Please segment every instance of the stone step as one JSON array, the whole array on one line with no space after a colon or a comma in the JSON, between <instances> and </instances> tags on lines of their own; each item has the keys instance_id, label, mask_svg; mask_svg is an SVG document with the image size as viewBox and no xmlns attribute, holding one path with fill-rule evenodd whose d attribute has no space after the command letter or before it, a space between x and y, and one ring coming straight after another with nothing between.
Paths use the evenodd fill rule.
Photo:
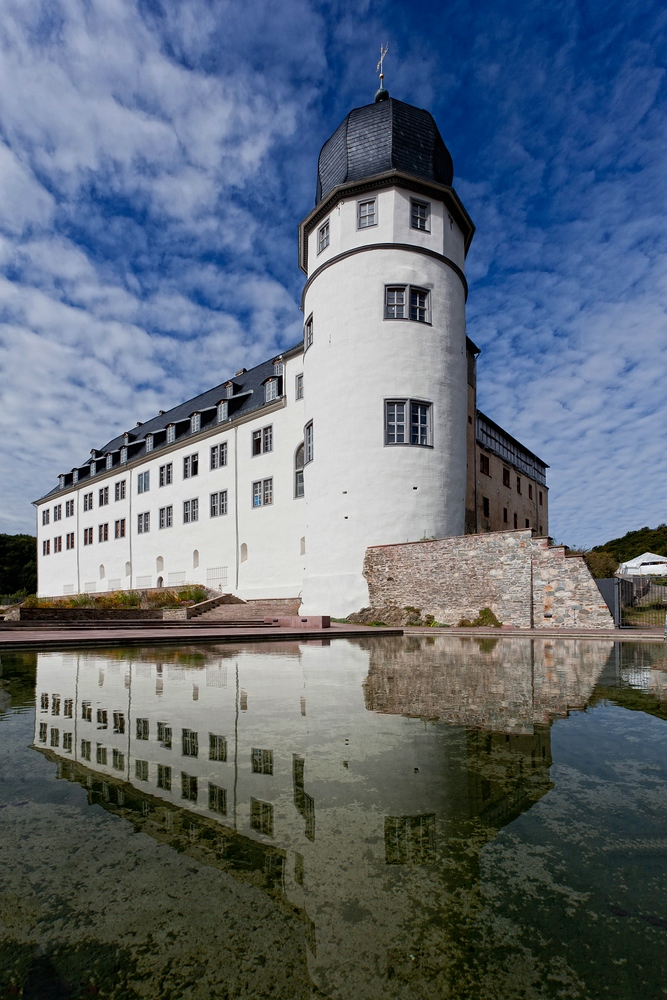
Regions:
<instances>
[{"instance_id":1,"label":"stone step","mask_svg":"<svg viewBox=\"0 0 667 1000\"><path fill-rule=\"evenodd\" d=\"M232 620L239 621L262 620L269 617L281 617L297 615L301 602L299 597L290 599L278 599L252 600L245 603L229 604L220 604L198 615L197 621L218 621L222 622Z\"/></svg>"}]
</instances>

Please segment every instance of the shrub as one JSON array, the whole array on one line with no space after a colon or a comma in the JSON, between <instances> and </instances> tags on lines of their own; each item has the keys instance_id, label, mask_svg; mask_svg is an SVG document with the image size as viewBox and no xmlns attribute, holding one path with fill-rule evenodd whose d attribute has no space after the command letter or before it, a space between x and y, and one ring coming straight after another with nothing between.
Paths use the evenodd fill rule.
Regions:
<instances>
[{"instance_id":1,"label":"shrub","mask_svg":"<svg viewBox=\"0 0 667 1000\"><path fill-rule=\"evenodd\" d=\"M195 603L200 603L208 599L208 594L206 589L198 585L191 585L184 588L178 592L178 597L179 601L191 601Z\"/></svg>"},{"instance_id":2,"label":"shrub","mask_svg":"<svg viewBox=\"0 0 667 1000\"><path fill-rule=\"evenodd\" d=\"M589 569L593 577L597 579L610 578L614 576L619 564L613 556L608 552L591 550L585 553L584 558Z\"/></svg>"},{"instance_id":3,"label":"shrub","mask_svg":"<svg viewBox=\"0 0 667 1000\"><path fill-rule=\"evenodd\" d=\"M486 607L479 611L478 616L473 620L462 618L459 622L458 627L493 627L500 628L502 624L490 608Z\"/></svg>"}]
</instances>

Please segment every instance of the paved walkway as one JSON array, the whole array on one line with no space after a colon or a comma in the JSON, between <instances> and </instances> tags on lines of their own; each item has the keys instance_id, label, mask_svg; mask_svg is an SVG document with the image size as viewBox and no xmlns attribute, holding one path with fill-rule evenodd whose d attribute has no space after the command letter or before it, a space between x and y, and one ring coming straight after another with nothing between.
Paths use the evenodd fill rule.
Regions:
<instances>
[{"instance_id":1,"label":"paved walkway","mask_svg":"<svg viewBox=\"0 0 667 1000\"><path fill-rule=\"evenodd\" d=\"M656 641L665 642L663 628L647 629L577 629L573 628L523 629L507 627L497 628L461 628L413 627L405 626L402 632L407 635L442 635L478 637L482 636L499 638L512 637L519 637L537 639L594 639L611 640L617 642L637 642Z\"/></svg>"}]
</instances>

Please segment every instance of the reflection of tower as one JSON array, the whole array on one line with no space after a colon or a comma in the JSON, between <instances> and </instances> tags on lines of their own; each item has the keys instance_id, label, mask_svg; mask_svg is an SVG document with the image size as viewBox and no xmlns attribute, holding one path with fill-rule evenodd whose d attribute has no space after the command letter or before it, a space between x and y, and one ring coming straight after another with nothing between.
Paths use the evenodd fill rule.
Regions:
<instances>
[{"instance_id":1,"label":"reflection of tower","mask_svg":"<svg viewBox=\"0 0 667 1000\"><path fill-rule=\"evenodd\" d=\"M463 534L466 485L467 396L464 259L475 229L452 186L452 160L430 113L389 97L382 89L375 103L352 111L322 148L319 159L316 207L300 225L300 265L308 277L303 296L305 323L305 427L306 568L302 610L345 614L369 603L361 566L367 545Z\"/></svg>"}]
</instances>

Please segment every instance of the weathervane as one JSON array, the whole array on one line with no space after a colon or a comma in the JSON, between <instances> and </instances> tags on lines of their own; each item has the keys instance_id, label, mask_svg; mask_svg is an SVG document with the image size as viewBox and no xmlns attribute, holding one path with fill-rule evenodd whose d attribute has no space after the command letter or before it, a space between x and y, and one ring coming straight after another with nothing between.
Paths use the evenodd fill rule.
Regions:
<instances>
[{"instance_id":1,"label":"weathervane","mask_svg":"<svg viewBox=\"0 0 667 1000\"><path fill-rule=\"evenodd\" d=\"M387 92L383 85L384 77L383 66L384 60L389 48L388 43L380 46L380 58L377 64L376 71L379 71L379 77L380 85L375 97L375 101L384 100L387 96Z\"/></svg>"}]
</instances>

